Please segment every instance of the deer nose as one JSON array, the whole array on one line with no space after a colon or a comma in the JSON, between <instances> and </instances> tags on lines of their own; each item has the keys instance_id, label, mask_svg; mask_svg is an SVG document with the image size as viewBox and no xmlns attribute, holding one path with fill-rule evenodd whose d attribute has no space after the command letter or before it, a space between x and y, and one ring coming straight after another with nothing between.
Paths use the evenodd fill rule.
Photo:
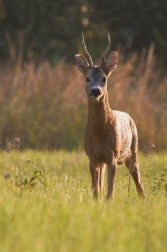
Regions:
<instances>
[{"instance_id":1,"label":"deer nose","mask_svg":"<svg viewBox=\"0 0 167 252\"><path fill-rule=\"evenodd\" d=\"M90 95L93 97L98 97L101 93L101 89L98 87L95 88L95 87L91 89Z\"/></svg>"}]
</instances>

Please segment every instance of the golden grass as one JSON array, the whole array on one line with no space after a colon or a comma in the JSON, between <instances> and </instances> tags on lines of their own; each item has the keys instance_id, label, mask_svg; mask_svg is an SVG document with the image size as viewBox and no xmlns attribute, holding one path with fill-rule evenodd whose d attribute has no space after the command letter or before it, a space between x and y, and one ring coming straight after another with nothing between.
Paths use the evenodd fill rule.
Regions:
<instances>
[{"instance_id":1,"label":"golden grass","mask_svg":"<svg viewBox=\"0 0 167 252\"><path fill-rule=\"evenodd\" d=\"M53 68L48 61L41 62L37 67L33 61L30 61L22 64L7 62L0 62L0 83L1 87L0 98L1 115L0 126L2 129L2 143L5 145L6 138L20 137L23 146L42 148L74 148L82 145L87 117L87 105L84 80L74 65L67 65L63 61ZM139 144L141 149L150 142L155 144L157 149L166 149L167 139L167 74L165 74L165 70L154 54L154 45L152 45L147 53L144 49L140 56L136 53L130 53L125 57L118 49L119 61L118 67L110 78L108 83L109 99L111 108L128 112L136 122L139 134Z\"/></svg>"}]
</instances>

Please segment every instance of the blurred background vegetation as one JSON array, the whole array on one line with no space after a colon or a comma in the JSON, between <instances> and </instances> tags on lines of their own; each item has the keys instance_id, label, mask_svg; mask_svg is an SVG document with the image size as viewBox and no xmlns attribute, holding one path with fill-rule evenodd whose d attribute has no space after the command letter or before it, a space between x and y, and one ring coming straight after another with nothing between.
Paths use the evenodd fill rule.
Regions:
<instances>
[{"instance_id":1,"label":"blurred background vegetation","mask_svg":"<svg viewBox=\"0 0 167 252\"><path fill-rule=\"evenodd\" d=\"M167 31L167 0L120 0L116 1L108 0L94 0L90 1L74 0L0 0L0 107L1 147L5 146L6 138L20 137L22 146L42 149L49 148L63 148L72 149L82 146L87 114L87 106L84 88L84 80L74 65L74 53L84 53L81 43L81 31L83 31L88 49L95 63L98 60L107 43L107 34L109 31L112 41L112 50L117 50L119 54L119 65L109 82L109 94L111 107L118 110L127 111L134 119L137 125L139 133L139 144L141 149L150 142L154 143L157 149L165 149L167 144Z\"/></svg>"}]
</instances>

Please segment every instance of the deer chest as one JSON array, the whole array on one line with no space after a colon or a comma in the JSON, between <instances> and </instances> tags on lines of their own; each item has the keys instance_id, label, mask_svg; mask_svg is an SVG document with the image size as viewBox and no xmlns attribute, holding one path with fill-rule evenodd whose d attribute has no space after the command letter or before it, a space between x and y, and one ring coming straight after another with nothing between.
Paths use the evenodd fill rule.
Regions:
<instances>
[{"instance_id":1,"label":"deer chest","mask_svg":"<svg viewBox=\"0 0 167 252\"><path fill-rule=\"evenodd\" d=\"M85 137L85 149L86 153L91 161L95 163L108 163L111 161L114 149L115 141L115 139L114 139L108 135L105 134L106 132L103 134L98 136L91 135L86 132Z\"/></svg>"}]
</instances>

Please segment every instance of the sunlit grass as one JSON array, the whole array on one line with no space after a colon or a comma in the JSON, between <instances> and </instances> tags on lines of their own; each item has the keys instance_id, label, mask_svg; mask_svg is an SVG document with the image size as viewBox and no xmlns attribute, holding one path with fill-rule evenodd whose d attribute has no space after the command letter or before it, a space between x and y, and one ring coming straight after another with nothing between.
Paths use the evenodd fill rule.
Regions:
<instances>
[{"instance_id":1,"label":"sunlit grass","mask_svg":"<svg viewBox=\"0 0 167 252\"><path fill-rule=\"evenodd\" d=\"M90 177L88 165L88 159L83 151L77 151L69 152L61 151L43 152L29 150L22 152L0 152L0 170L1 174L0 179L0 235L1 239L0 246L0 251L34 251L38 252L51 251L139 251L166 251L167 243L167 199L165 196L165 183L154 189L152 186L155 176L159 182L162 170L167 163L167 159L164 153L152 154L152 166L150 166L150 161L148 155L140 154L139 159L140 161L141 173L147 196L146 200L142 203L138 198L132 178L130 182L130 192L128 196L128 171L123 165L118 168L115 192L115 202L106 202L105 197L101 195L97 201L93 201L90 181ZM42 171L38 178L33 179L34 184L29 183L36 171ZM27 178L28 184L24 183ZM167 172L164 171L166 177Z\"/></svg>"}]
</instances>

